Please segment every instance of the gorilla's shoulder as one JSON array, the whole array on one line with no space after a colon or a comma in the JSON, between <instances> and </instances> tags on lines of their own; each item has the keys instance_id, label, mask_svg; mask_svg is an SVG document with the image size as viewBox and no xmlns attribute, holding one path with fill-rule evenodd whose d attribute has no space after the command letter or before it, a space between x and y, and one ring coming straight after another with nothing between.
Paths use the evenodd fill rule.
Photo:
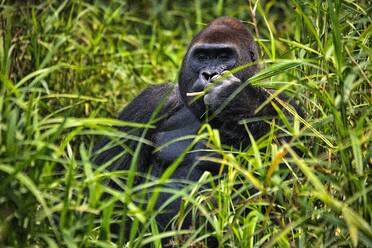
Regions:
<instances>
[{"instance_id":1,"label":"gorilla's shoulder","mask_svg":"<svg viewBox=\"0 0 372 248\"><path fill-rule=\"evenodd\" d=\"M157 101L162 100L155 97L163 96L164 97L168 95L172 94L172 93L176 87L176 85L172 83L164 83L160 84L155 84L150 86L146 88L140 93L136 99L139 97L147 97L148 103L155 102L159 102Z\"/></svg>"},{"instance_id":2,"label":"gorilla's shoulder","mask_svg":"<svg viewBox=\"0 0 372 248\"><path fill-rule=\"evenodd\" d=\"M158 108L169 111L175 105L179 104L178 98L179 100L178 86L172 83L164 83L152 85L143 90L135 100L140 100L142 98L146 100L145 105L141 105L145 108L150 110L154 110Z\"/></svg>"},{"instance_id":3,"label":"gorilla's shoulder","mask_svg":"<svg viewBox=\"0 0 372 248\"><path fill-rule=\"evenodd\" d=\"M163 113L171 109L179 103L176 101L178 92L177 86L172 83L164 83L162 84L158 84L152 85L146 88L125 107L121 112L118 117L121 120L128 120L136 122L144 123L148 121L154 112Z\"/></svg>"}]
</instances>

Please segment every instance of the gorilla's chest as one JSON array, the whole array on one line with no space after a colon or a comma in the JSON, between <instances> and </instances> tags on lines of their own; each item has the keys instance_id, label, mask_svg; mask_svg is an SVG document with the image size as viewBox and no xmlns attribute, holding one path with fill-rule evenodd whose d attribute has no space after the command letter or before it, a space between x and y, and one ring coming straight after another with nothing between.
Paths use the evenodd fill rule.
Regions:
<instances>
[{"instance_id":1,"label":"gorilla's chest","mask_svg":"<svg viewBox=\"0 0 372 248\"><path fill-rule=\"evenodd\" d=\"M192 143L196 134L199 129L201 124L199 120L185 107L183 107L168 119L162 124L162 128L155 134L154 139L155 144L156 148L154 156L163 164L168 165L178 158ZM197 160L198 154L197 149L202 149L204 146L202 142L198 142L187 154L184 159L182 163L192 163Z\"/></svg>"}]
</instances>

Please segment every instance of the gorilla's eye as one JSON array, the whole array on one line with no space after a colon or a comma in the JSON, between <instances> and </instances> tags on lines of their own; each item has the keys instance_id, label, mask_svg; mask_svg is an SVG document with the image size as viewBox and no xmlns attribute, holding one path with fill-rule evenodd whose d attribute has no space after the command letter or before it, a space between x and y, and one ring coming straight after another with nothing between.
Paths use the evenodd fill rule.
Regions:
<instances>
[{"instance_id":1,"label":"gorilla's eye","mask_svg":"<svg viewBox=\"0 0 372 248\"><path fill-rule=\"evenodd\" d=\"M203 61L203 60L207 60L208 58L208 56L206 54L200 53L197 55L197 59Z\"/></svg>"},{"instance_id":2,"label":"gorilla's eye","mask_svg":"<svg viewBox=\"0 0 372 248\"><path fill-rule=\"evenodd\" d=\"M219 54L218 58L224 60L226 60L230 58L228 53L224 52L224 53Z\"/></svg>"}]
</instances>

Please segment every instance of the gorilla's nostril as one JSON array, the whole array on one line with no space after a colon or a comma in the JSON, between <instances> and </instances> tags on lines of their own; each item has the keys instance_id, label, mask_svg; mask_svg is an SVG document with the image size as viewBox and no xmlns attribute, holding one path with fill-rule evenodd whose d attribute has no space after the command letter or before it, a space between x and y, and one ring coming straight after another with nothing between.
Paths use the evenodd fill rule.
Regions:
<instances>
[{"instance_id":1,"label":"gorilla's nostril","mask_svg":"<svg viewBox=\"0 0 372 248\"><path fill-rule=\"evenodd\" d=\"M204 80L205 79L207 81L209 81L215 76L219 74L216 72L207 72L205 71L201 73Z\"/></svg>"}]
</instances>

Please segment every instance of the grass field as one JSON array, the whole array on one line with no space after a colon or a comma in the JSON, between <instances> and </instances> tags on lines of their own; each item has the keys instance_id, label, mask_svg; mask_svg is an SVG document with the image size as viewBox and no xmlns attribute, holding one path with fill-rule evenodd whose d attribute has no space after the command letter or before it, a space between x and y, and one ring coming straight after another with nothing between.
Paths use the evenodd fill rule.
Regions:
<instances>
[{"instance_id":1,"label":"grass field","mask_svg":"<svg viewBox=\"0 0 372 248\"><path fill-rule=\"evenodd\" d=\"M212 235L218 239L222 247L372 247L372 146L371 142L372 130L372 82L372 4L370 0L302 0L240 1L236 0L194 1L77 1L10 1L0 0L0 247L140 247L148 243L160 248L160 237L173 236L182 241L184 247L203 247L203 240ZM154 180L142 185L125 187L125 179L129 172L124 170L111 172L91 163L93 144L103 135L123 137L112 125L123 125L114 119L118 112L142 90L150 85L171 81L176 83L180 64L191 38L210 21L223 14L242 19L255 36L262 52L262 70L251 83L273 89L293 97L306 112L306 118L295 118L294 125L287 124L282 131L293 136L288 144L279 145L272 142L273 133L257 141L247 150L233 151L220 145L217 134L210 130L209 136L214 148L222 155L228 173L220 177L219 182L207 190L197 191L202 185L211 182L211 176L207 172L198 182L173 195L184 197L184 207L193 214L200 213L211 228L207 229L202 226L193 230L182 230L175 225L172 232L158 233L154 218L158 213L157 209L143 209L135 200L160 181ZM139 235L133 229L130 240L125 240L122 233L117 234L110 232L110 223L122 223L124 217L133 219L135 224L141 223L145 226ZM123 178L124 191L114 190L107 185L107 178ZM244 183L237 191L234 185ZM254 187L258 193L249 194Z\"/></svg>"}]
</instances>

